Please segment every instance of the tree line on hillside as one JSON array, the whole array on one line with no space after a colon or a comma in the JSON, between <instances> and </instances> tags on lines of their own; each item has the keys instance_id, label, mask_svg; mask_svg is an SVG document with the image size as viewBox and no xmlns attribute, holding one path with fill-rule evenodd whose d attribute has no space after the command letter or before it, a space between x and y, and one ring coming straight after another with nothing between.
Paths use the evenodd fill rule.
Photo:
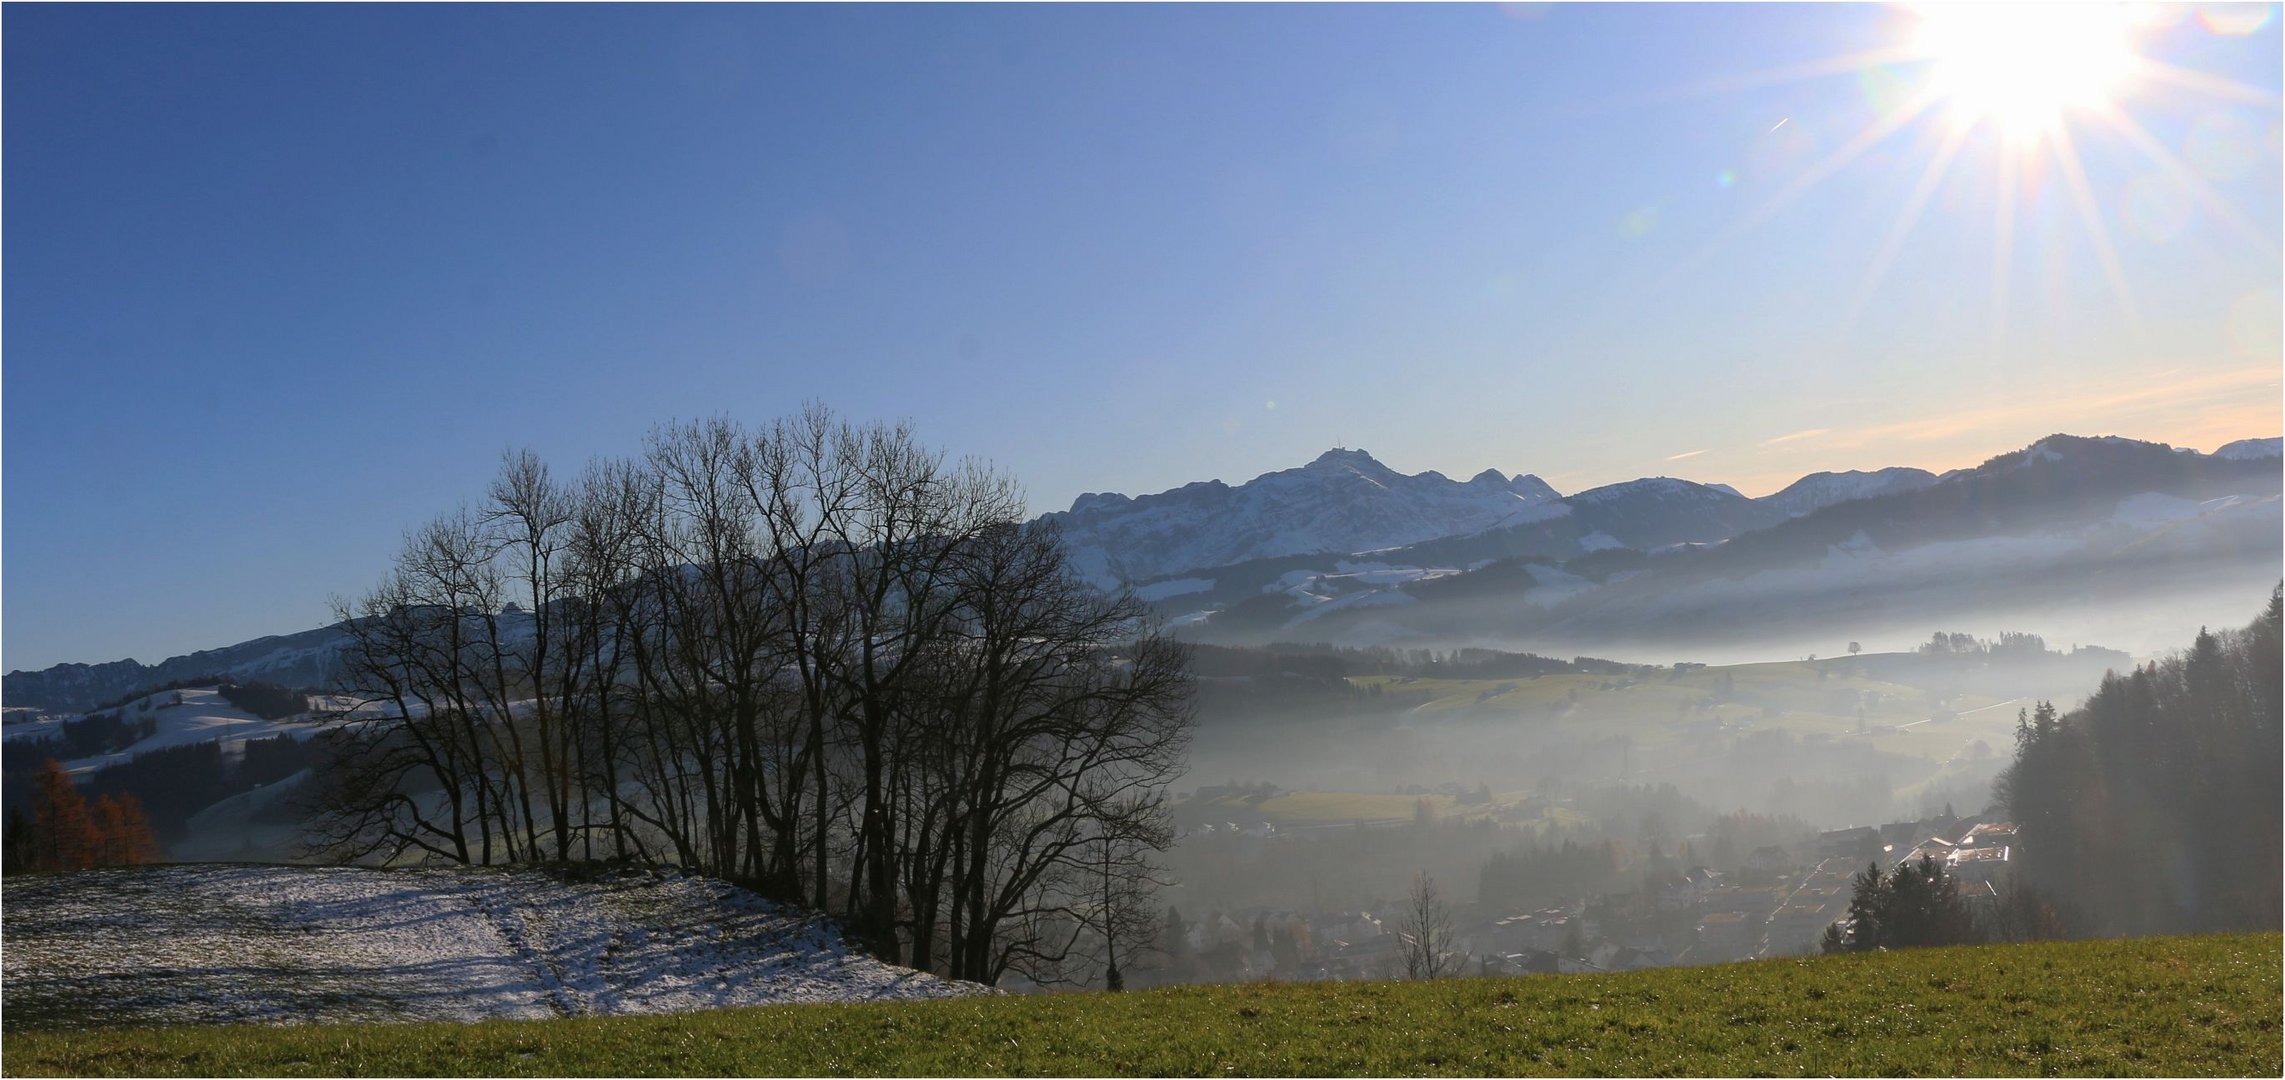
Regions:
<instances>
[{"instance_id":1,"label":"tree line on hillside","mask_svg":"<svg viewBox=\"0 0 2285 1080\"><path fill-rule=\"evenodd\" d=\"M317 691L292 689L262 680L242 680L230 675L216 673L187 676L159 682L101 702L85 711L90 714L119 710L136 702L140 711L148 712L161 694L188 689L215 689L226 701L266 719L281 719L307 710L306 695ZM182 698L179 692L159 705L182 705Z\"/></svg>"},{"instance_id":2,"label":"tree line on hillside","mask_svg":"<svg viewBox=\"0 0 2285 1080\"><path fill-rule=\"evenodd\" d=\"M227 753L224 741L213 740L144 751L128 759L90 771L80 781L81 797L99 804L106 799L135 805L158 845L176 844L188 835L190 817L219 801L290 777L320 758L319 743L283 735L232 744L236 754ZM48 741L33 741L19 750L19 742L10 742L6 770L0 785L6 792L6 818L11 837L36 829L36 803L49 770L61 768Z\"/></svg>"},{"instance_id":3,"label":"tree line on hillside","mask_svg":"<svg viewBox=\"0 0 2285 1080\"><path fill-rule=\"evenodd\" d=\"M309 711L308 692L259 680L237 681L224 680L217 687L218 695L237 708L266 720L283 720Z\"/></svg>"},{"instance_id":4,"label":"tree line on hillside","mask_svg":"<svg viewBox=\"0 0 2285 1080\"><path fill-rule=\"evenodd\" d=\"M4 744L11 772L33 769L49 757L70 760L117 752L157 733L157 720L148 716L130 716L117 712L99 712L61 723L51 736L39 739L23 738L11 740Z\"/></svg>"},{"instance_id":5,"label":"tree line on hillside","mask_svg":"<svg viewBox=\"0 0 2285 1080\"><path fill-rule=\"evenodd\" d=\"M1917 655L1931 657L1987 658L1996 661L2047 661L2065 659L2084 659L2125 666L2131 658L2127 652L2094 645L2074 645L2069 652L2050 648L2040 634L2001 631L1995 640L1979 639L1967 633L1938 631L1914 649Z\"/></svg>"},{"instance_id":6,"label":"tree line on hillside","mask_svg":"<svg viewBox=\"0 0 2285 1080\"><path fill-rule=\"evenodd\" d=\"M29 814L12 809L7 816L5 842L0 847L0 869L10 874L26 871L74 870L98 866L138 864L159 861L160 850L142 806L134 796L102 794L90 805L62 764L50 758L36 776L29 799Z\"/></svg>"},{"instance_id":7,"label":"tree line on hillside","mask_svg":"<svg viewBox=\"0 0 2285 1080\"><path fill-rule=\"evenodd\" d=\"M2281 587L2262 614L2244 629L2219 635L2202 630L2188 651L2120 673L2112 671L2079 709L2064 715L2047 701L2019 715L2016 759L1994 784L1995 803L2019 829L2013 880L1971 905L1958 880L1930 856L1902 862L1883 874L1877 863L1857 875L1848 918L1826 928L1825 952L2038 939L2275 929L2279 924L2281 707ZM1944 634L1922 651L1944 651Z\"/></svg>"},{"instance_id":8,"label":"tree line on hillside","mask_svg":"<svg viewBox=\"0 0 2285 1080\"><path fill-rule=\"evenodd\" d=\"M350 688L393 709L399 720L345 729L322 776L317 835L338 859L432 858L468 863L615 858L667 861L840 915L851 936L888 961L990 983L1009 971L1052 979L1157 915L1143 899L1170 836L1164 786L1180 771L1192 712L1187 652L1154 629L1131 594L1103 595L1072 574L1055 530L1023 523L1024 501L1003 474L923 448L905 426L856 426L815 407L756 431L722 419L659 429L638 458L597 463L567 483L531 453L510 453L483 501L417 530L378 589L340 607Z\"/></svg>"},{"instance_id":9,"label":"tree line on hillside","mask_svg":"<svg viewBox=\"0 0 2285 1080\"><path fill-rule=\"evenodd\" d=\"M307 692L258 681L237 682L211 678L149 688L58 725L54 733L42 738L18 738L5 743L6 773L32 772L48 757L71 760L118 752L158 733L160 711L183 705L179 688L214 687L220 696L235 707L263 719L282 720L308 711ZM165 696L170 689L176 691L170 701Z\"/></svg>"},{"instance_id":10,"label":"tree line on hillside","mask_svg":"<svg viewBox=\"0 0 2285 1080\"><path fill-rule=\"evenodd\" d=\"M2022 879L2052 899L2073 933L2093 935L2130 935L2277 928L2280 913L2281 695L2280 592L2273 592L2266 610L2243 629L2216 634L2202 630L2188 651L2105 678L2085 704L2065 715L2046 702L2019 720L2016 759L1995 785L1995 796L2020 828Z\"/></svg>"}]
</instances>

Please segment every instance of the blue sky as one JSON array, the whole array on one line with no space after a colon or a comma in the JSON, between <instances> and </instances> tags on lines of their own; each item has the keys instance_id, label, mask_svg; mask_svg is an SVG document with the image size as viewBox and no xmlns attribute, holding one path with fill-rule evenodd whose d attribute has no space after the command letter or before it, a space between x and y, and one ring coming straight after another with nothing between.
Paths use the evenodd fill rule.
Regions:
<instances>
[{"instance_id":1,"label":"blue sky","mask_svg":"<svg viewBox=\"0 0 2285 1080\"><path fill-rule=\"evenodd\" d=\"M4 667L166 656L322 623L328 598L373 584L407 528L480 493L503 448L532 447L562 467L634 451L656 423L721 413L759 422L817 399L860 419L910 418L928 441L1005 466L1047 511L1088 490L1144 491L1298 465L1338 442L1410 470L1537 472L1564 490L1665 473L1766 491L1816 468L1963 465L2054 430L2119 433L2201 446L2279 431L2279 20L2273 8L2179 10L2138 38L2143 54L2238 89L2144 84L2116 99L2164 158L2097 122L2073 123L2087 210L2058 166L1974 130L1900 230L1948 130L1932 113L1804 182L1925 80L1927 64L1844 64L1817 78L1751 78L1900 43L1919 16L1882 6L200 7L8 6L4 18ZM1995 270L2000 173L2014 161L2012 255Z\"/></svg>"}]
</instances>

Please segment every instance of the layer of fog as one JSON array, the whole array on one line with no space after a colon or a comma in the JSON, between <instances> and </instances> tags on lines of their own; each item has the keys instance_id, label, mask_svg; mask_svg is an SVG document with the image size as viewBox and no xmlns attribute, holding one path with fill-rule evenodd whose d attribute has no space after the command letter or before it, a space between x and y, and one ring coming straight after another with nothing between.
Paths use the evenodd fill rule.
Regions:
<instances>
[{"instance_id":1,"label":"layer of fog","mask_svg":"<svg viewBox=\"0 0 2285 1080\"><path fill-rule=\"evenodd\" d=\"M1992 605L1964 609L1947 597L1923 610L1886 611L1846 633L1754 635L1741 620L1727 638L1633 644L1512 643L1549 657L1591 655L1657 667L1608 681L1656 685L1681 661L1726 665L1819 660L1796 671L1876 676L1905 688L1913 721L1862 734L1822 721L1791 723L1781 708L1767 718L1716 724L1676 715L1670 694L1657 709L1589 725L1496 706L1421 711L1405 700L1386 707L1286 702L1251 711L1209 690L1181 789L1252 783L1294 792L1492 793L1503 810L1521 803L1555 808L1539 823L1511 823L1469 839L1411 843L1370 841L1339 821L1287 827L1273 843L1326 847L1305 876L1268 874L1197 831L1206 824L1259 830L1262 816L1227 798L1177 806L1189 837L1171 854L1186 904L1233 909L1248 905L1303 911L1353 909L1401 896L1408 875L1422 868L1449 879L1449 894L1463 903L1475 900L1475 877L1489 854L1556 837L1610 837L1672 853L1695 838L1697 859L1709 863L1704 832L1716 815L1741 811L1815 830L1994 812L1991 783L2012 760L2017 713L2045 699L2068 711L2094 691L2106 671L2187 647L2201 627L2239 628L2260 610L2277 578L2275 566L2250 563L2165 596L2146 591L2104 604L2097 586L2037 598L2030 589L2005 590ZM1916 651L1938 630L1995 642L2003 632L2041 636L2048 652L2029 658L1982 656L1945 665ZM1366 830L1403 829L1384 817ZM1846 653L1851 640L1865 649L1861 658Z\"/></svg>"},{"instance_id":2,"label":"layer of fog","mask_svg":"<svg viewBox=\"0 0 2285 1080\"><path fill-rule=\"evenodd\" d=\"M1863 610L1777 618L1740 618L1717 628L1670 627L1653 640L1535 635L1508 637L1494 635L1422 644L1444 647L1472 646L1564 657L1587 655L1640 664L1702 663L1745 664L1841 654L1852 641L1871 653L1913 650L1937 630L1991 637L2002 631L2037 633L2052 646L2094 645L2121 650L2145 661L2188 646L2200 629L2241 626L2256 613L2285 568L2273 557L2205 568L2113 589L2098 581L2053 588L2027 587L1970 588L1889 595Z\"/></svg>"}]
</instances>

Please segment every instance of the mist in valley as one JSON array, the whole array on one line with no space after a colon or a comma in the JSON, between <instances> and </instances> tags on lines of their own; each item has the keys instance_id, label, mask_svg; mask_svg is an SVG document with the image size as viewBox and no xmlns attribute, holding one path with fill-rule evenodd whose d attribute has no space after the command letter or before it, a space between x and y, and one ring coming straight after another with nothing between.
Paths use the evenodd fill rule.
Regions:
<instances>
[{"instance_id":1,"label":"mist in valley","mask_svg":"<svg viewBox=\"0 0 2285 1080\"><path fill-rule=\"evenodd\" d=\"M1855 636L1755 636L1743 622L1726 641L1601 643L1589 651L1534 641L1463 647L1199 646L1199 719L1175 814L1182 834L1167 858L1176 885L1163 894L1181 918L1304 924L1397 910L1424 873L1481 939L1530 912L1572 926L1574 952L1625 942L1685 957L1701 936L1695 919L1660 911L1655 898L1697 870L1732 884L1780 888L1779 902L1854 858L1828 859L1829 833L1872 825L1900 834L1967 829L1981 817L2002 818L1992 786L2015 757L2019 720L2044 701L2071 711L2105 679L2186 646L2200 629L2244 626L2275 576L2220 581L2170 597L2144 596L2105 605L2083 594L2037 601L2017 591L1977 610L1883 614ZM1532 941L1560 955L1562 940ZM1772 952L1799 948L1771 937ZM1511 947L1476 941L1479 953Z\"/></svg>"}]
</instances>

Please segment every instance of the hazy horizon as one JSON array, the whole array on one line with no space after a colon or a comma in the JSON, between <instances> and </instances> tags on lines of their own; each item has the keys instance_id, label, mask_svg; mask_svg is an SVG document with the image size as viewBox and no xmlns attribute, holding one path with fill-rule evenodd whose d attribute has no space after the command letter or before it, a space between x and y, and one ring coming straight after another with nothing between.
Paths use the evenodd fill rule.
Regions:
<instances>
[{"instance_id":1,"label":"hazy horizon","mask_svg":"<svg viewBox=\"0 0 2285 1080\"><path fill-rule=\"evenodd\" d=\"M1766 493L1809 471L1969 465L2051 433L2115 434L2201 449L2280 433L2280 23L2273 5L2165 8L2130 32L2145 69L2041 134L1960 121L1971 90L1917 46L1924 16L1896 6L1116 7L12 7L5 10L6 288L6 669L166 656L324 624L327 598L368 588L407 529L481 492L504 447L531 447L560 468L637 451L656 424L723 414L758 423L818 400L855 419L909 419L927 444L990 460L1023 483L1038 514L1088 492L1142 493L1296 467L1335 445L1366 449L1397 471L1535 473L1564 492L1666 474Z\"/></svg>"}]
</instances>

